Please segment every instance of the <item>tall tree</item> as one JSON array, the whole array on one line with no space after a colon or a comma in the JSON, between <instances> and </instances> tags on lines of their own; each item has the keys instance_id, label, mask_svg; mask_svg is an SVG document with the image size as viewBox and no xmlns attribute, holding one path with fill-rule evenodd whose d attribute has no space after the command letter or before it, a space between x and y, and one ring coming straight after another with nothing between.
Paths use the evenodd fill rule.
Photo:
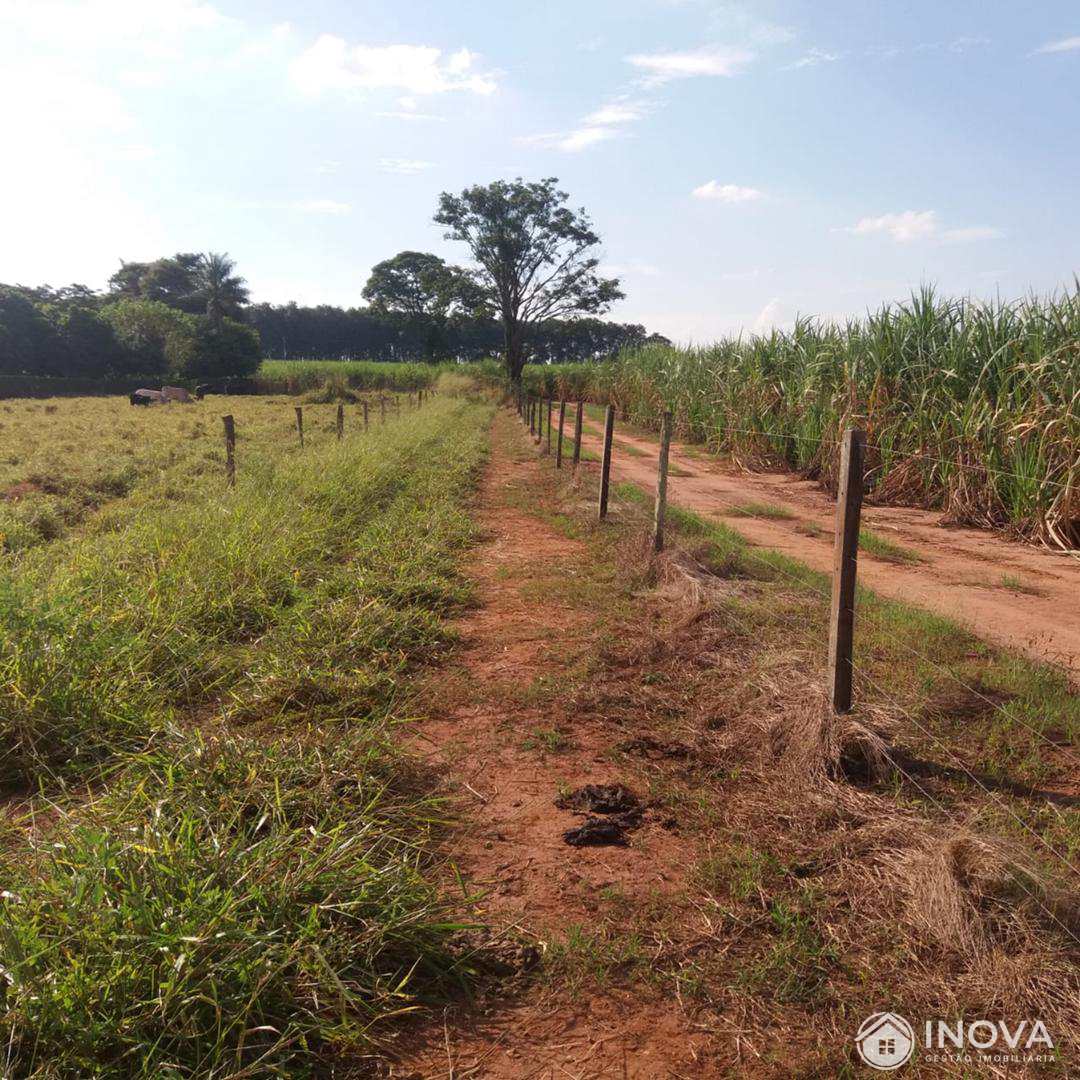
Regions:
<instances>
[{"instance_id":1,"label":"tall tree","mask_svg":"<svg viewBox=\"0 0 1080 1080\"><path fill-rule=\"evenodd\" d=\"M399 316L404 319L406 335L422 340L425 357L431 361L448 353L447 324L452 314L460 314L469 288L469 277L460 268L449 265L438 256L425 252L404 251L375 265L361 295L370 302L372 311L379 315Z\"/></svg>"},{"instance_id":2,"label":"tall tree","mask_svg":"<svg viewBox=\"0 0 1080 1080\"><path fill-rule=\"evenodd\" d=\"M205 305L205 312L215 326L219 328L224 318L241 319L242 307L248 303L249 295L245 280L235 273L235 263L227 254L211 252L200 256L194 275L195 291Z\"/></svg>"},{"instance_id":3,"label":"tall tree","mask_svg":"<svg viewBox=\"0 0 1080 1080\"><path fill-rule=\"evenodd\" d=\"M520 179L467 188L458 196L442 193L434 220L448 229L444 237L467 243L477 267L472 276L475 287L472 302L477 313L501 319L504 336L504 360L508 377L515 382L520 380L529 328L547 320L604 313L623 294L616 279L603 278L596 273L599 261L592 253L601 243L584 209L573 211L565 205L569 196L558 189L555 177L528 184Z\"/></svg>"},{"instance_id":4,"label":"tall tree","mask_svg":"<svg viewBox=\"0 0 1080 1080\"><path fill-rule=\"evenodd\" d=\"M461 295L458 285L462 272L434 254L411 251L402 251L392 258L384 260L374 266L362 294L375 310L381 312L399 312L417 318L445 318Z\"/></svg>"}]
</instances>

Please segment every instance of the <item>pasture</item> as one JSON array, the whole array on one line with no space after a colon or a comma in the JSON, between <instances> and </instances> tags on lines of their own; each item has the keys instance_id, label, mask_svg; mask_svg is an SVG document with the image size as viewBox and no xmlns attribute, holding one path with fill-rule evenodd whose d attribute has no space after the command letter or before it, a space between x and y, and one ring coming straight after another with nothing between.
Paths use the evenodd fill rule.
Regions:
<instances>
[{"instance_id":1,"label":"pasture","mask_svg":"<svg viewBox=\"0 0 1080 1080\"><path fill-rule=\"evenodd\" d=\"M221 414L234 414L241 465L257 471L270 460L286 460L299 451L293 406L304 406L305 438L315 447L335 439L336 405L283 396L208 396L204 401L146 408L132 407L124 396L0 400L0 544L6 552L17 552L66 535L85 524L91 531L112 532L148 507L170 504L197 504L220 487L225 465ZM362 401L346 403L346 429L354 433L363 426ZM379 395L368 395L370 424L380 423ZM397 398L386 398L392 414L398 406Z\"/></svg>"},{"instance_id":2,"label":"pasture","mask_svg":"<svg viewBox=\"0 0 1080 1080\"><path fill-rule=\"evenodd\" d=\"M36 449L40 469L71 484L91 485L99 470L129 469L131 486L61 536L6 555L2 564L0 778L6 793L0 851L5 890L0 919L5 977L3 1041L18 1076L233 1075L257 1062L267 1075L306 1069L316 1048L331 1039L340 1051L366 1046L368 1029L418 996L461 983L468 973L448 945L455 926L430 878L430 837L441 813L389 737L414 665L438 655L451 639L443 621L467 596L455 557L473 534L463 503L484 450L488 406L442 397L363 432L351 413L343 440L336 440L330 407L313 410L301 452L289 403L255 398L230 401L239 432L237 486L224 487L218 402L145 410L106 400L58 402L55 412L25 405L21 431L49 432L59 452Z\"/></svg>"}]
</instances>

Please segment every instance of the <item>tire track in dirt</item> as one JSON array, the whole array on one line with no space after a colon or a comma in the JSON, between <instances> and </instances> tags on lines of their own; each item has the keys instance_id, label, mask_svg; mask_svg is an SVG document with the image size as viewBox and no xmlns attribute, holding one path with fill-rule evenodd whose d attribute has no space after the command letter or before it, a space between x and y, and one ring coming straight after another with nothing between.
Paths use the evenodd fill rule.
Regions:
<instances>
[{"instance_id":1,"label":"tire track in dirt","mask_svg":"<svg viewBox=\"0 0 1080 1080\"><path fill-rule=\"evenodd\" d=\"M886 562L862 551L859 561L859 582L881 595L907 602L964 624L980 637L1038 660L1056 663L1080 679L1080 561L1042 548L1013 542L989 531L940 525L940 515L917 509L866 505L863 511L863 525L917 553L922 561L910 564ZM726 524L754 544L782 552L819 571L832 572L835 502L814 482L785 473L730 473L717 461L674 441L671 447L670 503ZM615 481L632 481L650 492L655 487L657 446L652 440L616 430L611 473ZM790 521L731 515L732 506L763 501L792 513ZM1028 580L1039 595L1008 590L999 581L1005 573ZM585 425L582 445L598 454L603 442L595 426ZM796 531L808 525L818 533L812 536Z\"/></svg>"},{"instance_id":2,"label":"tire track in dirt","mask_svg":"<svg viewBox=\"0 0 1080 1080\"><path fill-rule=\"evenodd\" d=\"M615 766L609 754L613 733L600 718L575 715L566 668L595 654L603 627L588 603L568 603L574 588L552 591L552 582L585 579L587 548L527 509L554 480L551 470L536 460L513 419L501 411L494 421L494 450L479 491L477 511L484 538L466 564L478 604L457 625L461 642L454 659L434 673L421 693L431 718L418 725L412 745L445 776L450 789L469 793L464 823L451 841L450 855L470 890L484 892L477 914L495 931L508 927L543 941L561 940L573 926L590 927L601 890L616 890L630 902L656 899L683 889L695 845L666 830L650 813L627 847L570 848L561 834L582 820L553 804L560 793L586 783L624 782L643 795L640 779ZM584 1001L542 976L507 1001L490 1003L483 1009L457 1009L406 1037L391 1075L399 1078L652 1077L709 1076L713 1036L692 1024L675 1002L666 1002L644 989L591 991ZM565 731L566 745L554 752L538 750L539 731Z\"/></svg>"}]
</instances>

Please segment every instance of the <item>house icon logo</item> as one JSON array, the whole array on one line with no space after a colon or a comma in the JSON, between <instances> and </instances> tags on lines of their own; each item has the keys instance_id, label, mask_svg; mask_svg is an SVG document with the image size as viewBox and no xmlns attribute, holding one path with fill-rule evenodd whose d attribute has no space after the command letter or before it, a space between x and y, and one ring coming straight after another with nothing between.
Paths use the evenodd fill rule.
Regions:
<instances>
[{"instance_id":1,"label":"house icon logo","mask_svg":"<svg viewBox=\"0 0 1080 1080\"><path fill-rule=\"evenodd\" d=\"M913 1030L905 1019L893 1013L876 1013L866 1019L860 1027L855 1038L856 1047L863 1062L876 1070L887 1071L898 1068L909 1060L913 1051L915 1042Z\"/></svg>"}]
</instances>

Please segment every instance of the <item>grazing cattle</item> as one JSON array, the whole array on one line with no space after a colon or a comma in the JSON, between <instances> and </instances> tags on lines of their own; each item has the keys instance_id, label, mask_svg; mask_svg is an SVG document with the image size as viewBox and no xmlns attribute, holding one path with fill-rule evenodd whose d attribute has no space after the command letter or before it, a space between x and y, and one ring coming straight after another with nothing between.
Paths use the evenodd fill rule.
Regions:
<instances>
[{"instance_id":1,"label":"grazing cattle","mask_svg":"<svg viewBox=\"0 0 1080 1080\"><path fill-rule=\"evenodd\" d=\"M131 394L129 400L132 405L150 405L156 403L164 403L167 399L161 391L140 388Z\"/></svg>"},{"instance_id":2,"label":"grazing cattle","mask_svg":"<svg viewBox=\"0 0 1080 1080\"><path fill-rule=\"evenodd\" d=\"M164 386L161 392L165 401L191 402L192 398L188 390L182 387Z\"/></svg>"}]
</instances>

